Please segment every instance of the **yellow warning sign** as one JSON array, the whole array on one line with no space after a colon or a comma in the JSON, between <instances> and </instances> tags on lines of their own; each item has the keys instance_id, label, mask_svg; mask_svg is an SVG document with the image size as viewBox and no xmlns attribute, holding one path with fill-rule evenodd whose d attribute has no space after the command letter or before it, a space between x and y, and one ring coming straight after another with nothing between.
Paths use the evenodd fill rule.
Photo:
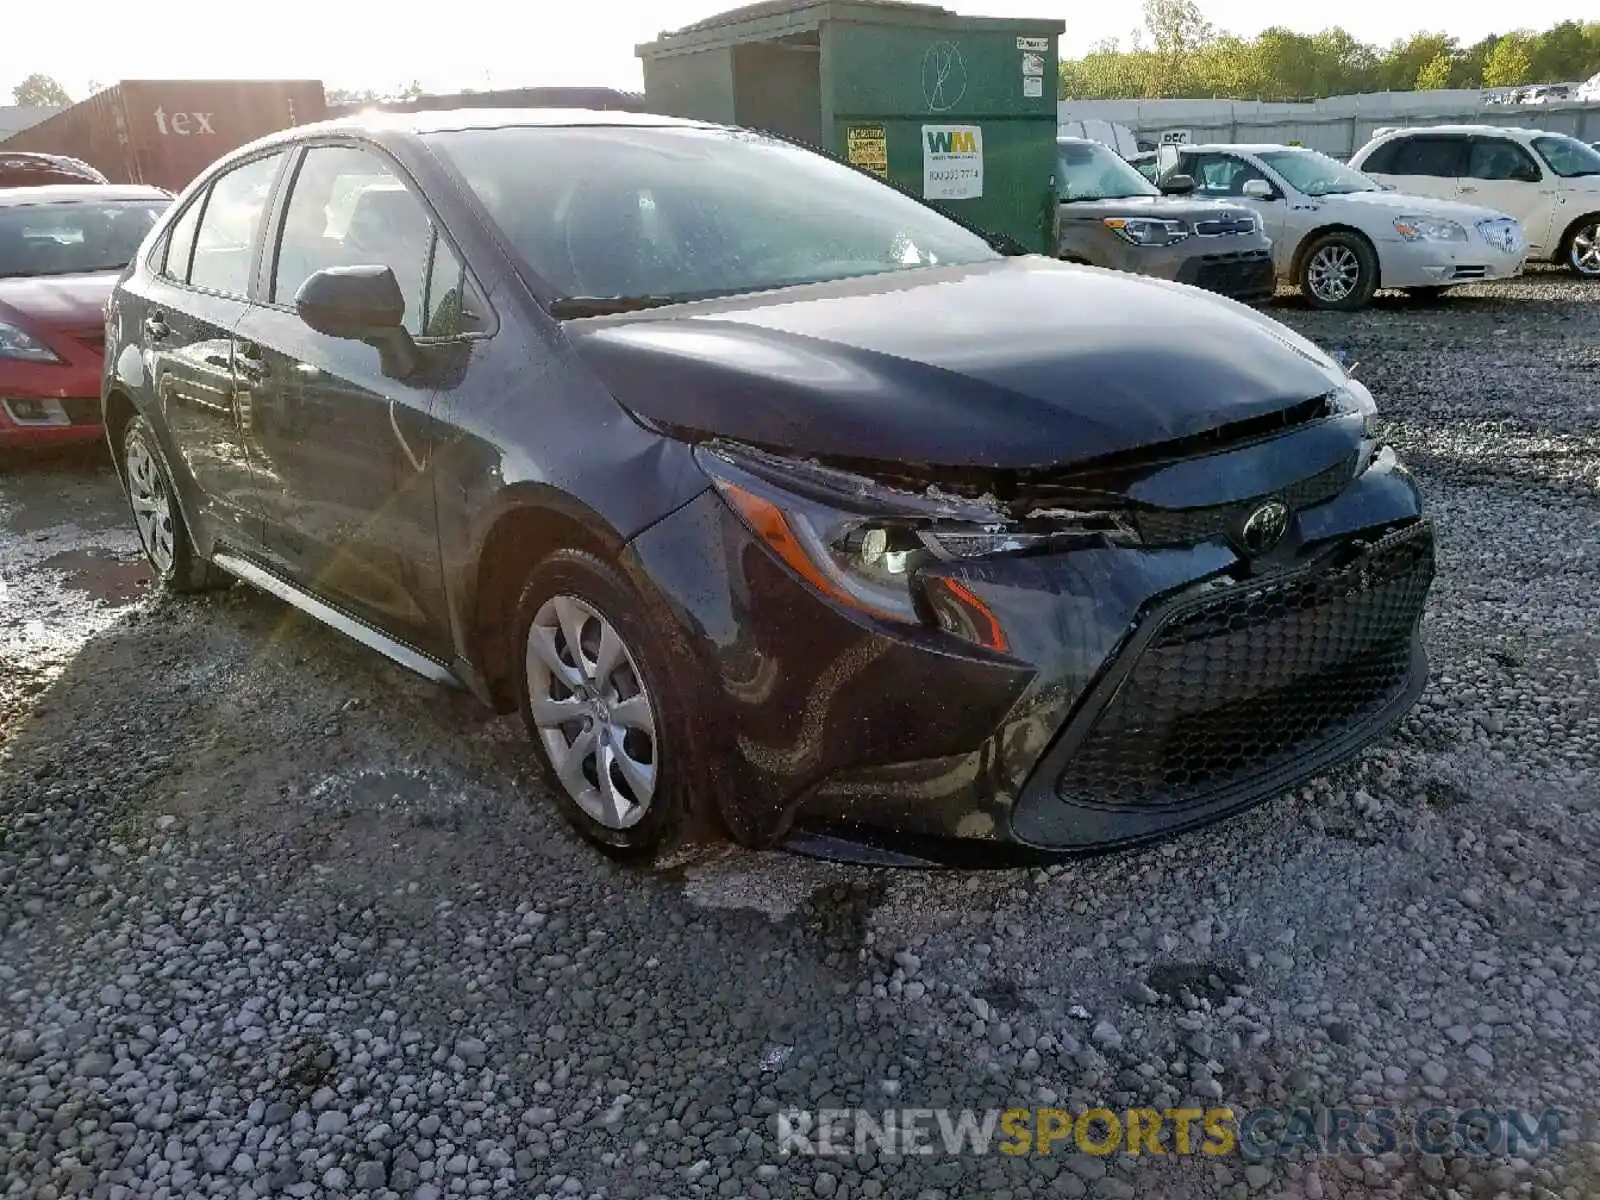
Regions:
<instances>
[{"instance_id":1,"label":"yellow warning sign","mask_svg":"<svg viewBox=\"0 0 1600 1200\"><path fill-rule=\"evenodd\" d=\"M888 178L888 167L885 126L881 125L847 126L847 159L850 163L884 178Z\"/></svg>"}]
</instances>

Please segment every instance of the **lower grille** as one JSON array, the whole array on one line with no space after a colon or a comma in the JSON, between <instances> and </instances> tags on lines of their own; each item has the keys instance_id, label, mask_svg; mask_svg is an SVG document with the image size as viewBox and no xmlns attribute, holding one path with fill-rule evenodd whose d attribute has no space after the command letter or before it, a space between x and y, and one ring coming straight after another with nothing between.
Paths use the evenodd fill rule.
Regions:
<instances>
[{"instance_id":1,"label":"lower grille","mask_svg":"<svg viewBox=\"0 0 1600 1200\"><path fill-rule=\"evenodd\" d=\"M1210 804L1358 731L1404 694L1409 682L1415 629L1433 573L1432 531L1421 521L1386 537L1349 563L1318 573L1239 585L1195 600L1164 617L1076 747L1055 786L1058 797L1079 806L1114 811L1160 811Z\"/></svg>"},{"instance_id":2,"label":"lower grille","mask_svg":"<svg viewBox=\"0 0 1600 1200\"><path fill-rule=\"evenodd\" d=\"M1480 265L1455 266L1451 277L1460 280L1485 278L1488 274L1488 267Z\"/></svg>"},{"instance_id":3,"label":"lower grille","mask_svg":"<svg viewBox=\"0 0 1600 1200\"><path fill-rule=\"evenodd\" d=\"M1231 254L1205 255L1200 261L1192 282L1194 286L1228 295L1254 295L1272 292L1274 285L1274 274L1269 251L1245 251Z\"/></svg>"}]
</instances>

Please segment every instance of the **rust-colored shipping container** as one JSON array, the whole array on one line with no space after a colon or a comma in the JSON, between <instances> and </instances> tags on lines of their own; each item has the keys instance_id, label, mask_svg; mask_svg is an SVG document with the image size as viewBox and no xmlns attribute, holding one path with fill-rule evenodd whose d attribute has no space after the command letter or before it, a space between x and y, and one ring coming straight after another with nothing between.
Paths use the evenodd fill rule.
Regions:
<instances>
[{"instance_id":1,"label":"rust-colored shipping container","mask_svg":"<svg viewBox=\"0 0 1600 1200\"><path fill-rule=\"evenodd\" d=\"M326 110L322 82L314 80L223 80L201 81L134 80L121 82L1 142L0 149L36 151L78 157L103 172L112 183L148 183L178 192L220 156L256 138L278 130L323 119Z\"/></svg>"}]
</instances>

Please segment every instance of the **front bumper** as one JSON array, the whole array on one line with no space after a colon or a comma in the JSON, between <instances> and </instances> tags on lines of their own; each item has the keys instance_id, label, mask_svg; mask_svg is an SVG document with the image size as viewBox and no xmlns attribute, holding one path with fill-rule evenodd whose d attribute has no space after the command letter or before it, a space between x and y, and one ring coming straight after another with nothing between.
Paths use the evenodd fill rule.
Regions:
<instances>
[{"instance_id":1,"label":"front bumper","mask_svg":"<svg viewBox=\"0 0 1600 1200\"><path fill-rule=\"evenodd\" d=\"M1474 233L1466 242L1409 242L1397 239L1379 244L1380 285L1386 288L1432 287L1511 278L1522 274L1527 254L1526 245L1509 252L1489 244Z\"/></svg>"},{"instance_id":2,"label":"front bumper","mask_svg":"<svg viewBox=\"0 0 1600 1200\"><path fill-rule=\"evenodd\" d=\"M1184 513L1198 534L1189 544L1111 546L943 564L940 568L980 600L1005 630L1008 653L996 653L940 631L875 622L826 603L790 573L714 495L707 494L635 539L626 561L642 585L663 596L700 664L700 678L682 681L716 772L717 803L735 836L749 844L798 843L836 855L844 844L892 849L889 860L963 860L1017 850L1053 853L1143 841L1213 819L1282 790L1369 742L1405 711L1426 678L1417 629L1432 570L1432 538L1410 477L1386 454L1330 498L1267 484L1295 509L1288 534L1268 558L1251 562L1234 547L1226 525L1256 506L1246 495L1217 495L1205 518ZM1207 476L1262 482L1271 451L1256 445ZM1311 431L1266 443L1281 461L1295 461L1295 450L1337 450L1330 438ZM1158 478L1144 481L1143 495L1161 495Z\"/></svg>"},{"instance_id":3,"label":"front bumper","mask_svg":"<svg viewBox=\"0 0 1600 1200\"><path fill-rule=\"evenodd\" d=\"M97 397L41 397L10 394L0 389L0 447L85 442L96 440L103 435L101 400Z\"/></svg>"}]
</instances>

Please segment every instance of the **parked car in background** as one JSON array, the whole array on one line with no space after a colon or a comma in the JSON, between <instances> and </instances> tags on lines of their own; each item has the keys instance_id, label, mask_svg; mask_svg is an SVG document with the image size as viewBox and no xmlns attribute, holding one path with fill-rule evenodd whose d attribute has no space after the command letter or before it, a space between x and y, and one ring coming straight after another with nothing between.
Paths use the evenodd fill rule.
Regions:
<instances>
[{"instance_id":1,"label":"parked car in background","mask_svg":"<svg viewBox=\"0 0 1600 1200\"><path fill-rule=\"evenodd\" d=\"M66 184L103 183L108 181L102 173L81 160L63 155L15 151L9 151L0 146L0 189Z\"/></svg>"},{"instance_id":2,"label":"parked car in background","mask_svg":"<svg viewBox=\"0 0 1600 1200\"><path fill-rule=\"evenodd\" d=\"M1600 150L1567 135L1538 130L1481 125L1420 127L1385 131L1355 153L1351 164L1374 178L1411 193L1487 205L1516 217L1525 231L1531 259L1556 262L1581 275L1600 278Z\"/></svg>"},{"instance_id":3,"label":"parked car in background","mask_svg":"<svg viewBox=\"0 0 1600 1200\"><path fill-rule=\"evenodd\" d=\"M1511 277L1521 272L1528 247L1516 220L1490 208L1382 189L1374 179L1317 151L1286 145L1223 145L1181 146L1169 174L1182 173L1196 181L1196 195L1245 201L1261 216L1272 243L1277 276L1299 286L1307 301L1315 307L1349 310L1365 306L1378 286L1401 289L1426 297L1437 296L1453 283Z\"/></svg>"},{"instance_id":4,"label":"parked car in background","mask_svg":"<svg viewBox=\"0 0 1600 1200\"><path fill-rule=\"evenodd\" d=\"M0 190L0 447L95 439L102 436L100 405L105 306L118 273L130 262L142 240L171 201L171 195L157 188L98 184Z\"/></svg>"},{"instance_id":5,"label":"parked car in background","mask_svg":"<svg viewBox=\"0 0 1600 1200\"><path fill-rule=\"evenodd\" d=\"M1159 150L1152 149L1143 151L1127 156L1127 161L1143 176L1152 183L1156 182L1162 173Z\"/></svg>"},{"instance_id":6,"label":"parked car in background","mask_svg":"<svg viewBox=\"0 0 1600 1200\"><path fill-rule=\"evenodd\" d=\"M884 861L914 862L941 847L1064 849L1139 841L1220 817L1348 756L1402 716L1426 680L1418 624L1433 569L1432 538L1414 484L1372 426L1372 396L1322 351L1261 313L1191 288L997 250L975 232L860 171L761 133L637 114L494 110L331 122L258 141L214 165L187 193L115 290L108 319L107 431L145 549L163 586L189 592L239 575L434 680L463 685L502 711L521 710L558 805L583 835L614 854L651 855L690 821L718 820L748 845L842 837ZM347 223L330 232L329 198L357 194Z\"/></svg>"},{"instance_id":7,"label":"parked car in background","mask_svg":"<svg viewBox=\"0 0 1600 1200\"><path fill-rule=\"evenodd\" d=\"M1166 194L1107 146L1087 139L1058 138L1058 258L1173 280L1250 302L1270 298L1276 288L1269 242L1255 213L1241 204L1187 198L1180 193L1192 188L1192 181L1167 181Z\"/></svg>"}]
</instances>

